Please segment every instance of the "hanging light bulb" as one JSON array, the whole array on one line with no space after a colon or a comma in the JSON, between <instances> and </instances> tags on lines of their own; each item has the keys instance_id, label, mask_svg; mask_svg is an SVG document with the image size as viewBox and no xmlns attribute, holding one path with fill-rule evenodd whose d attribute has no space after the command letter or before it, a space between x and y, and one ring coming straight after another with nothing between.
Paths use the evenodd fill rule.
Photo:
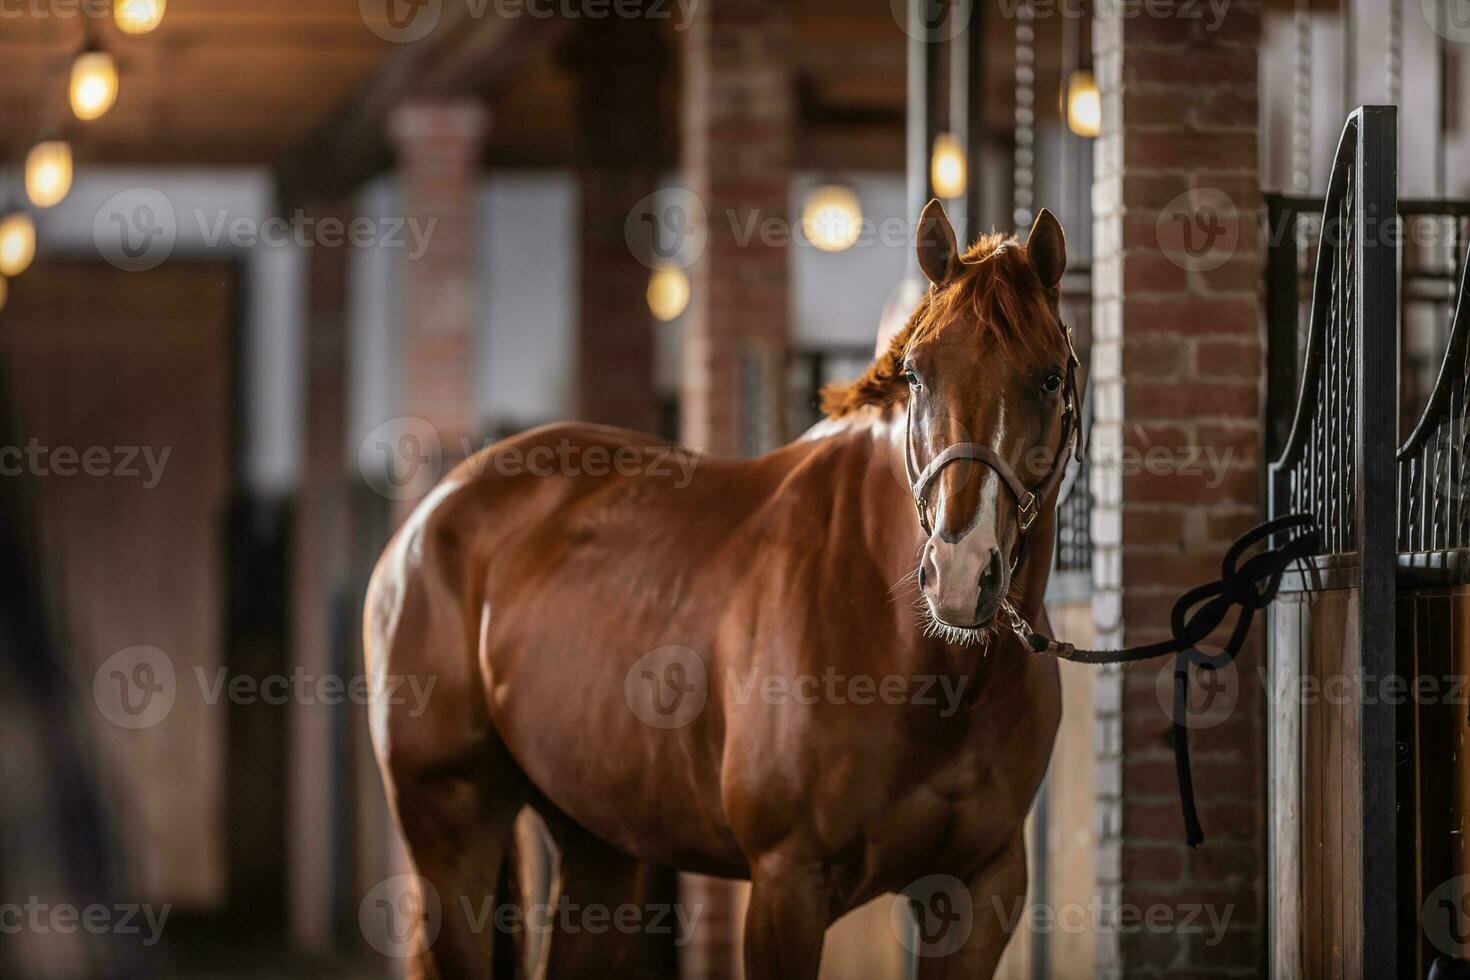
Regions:
<instances>
[{"instance_id":1,"label":"hanging light bulb","mask_svg":"<svg viewBox=\"0 0 1470 980\"><path fill-rule=\"evenodd\" d=\"M119 29L125 33L135 35L147 34L155 29L163 18L166 6L166 0L114 0L114 19Z\"/></svg>"},{"instance_id":2,"label":"hanging light bulb","mask_svg":"<svg viewBox=\"0 0 1470 980\"><path fill-rule=\"evenodd\" d=\"M1069 76L1067 96L1067 114L1068 126L1075 135L1088 138L1095 138L1100 134L1101 116L1100 94L1092 73L1085 71L1075 71Z\"/></svg>"},{"instance_id":3,"label":"hanging light bulb","mask_svg":"<svg viewBox=\"0 0 1470 980\"><path fill-rule=\"evenodd\" d=\"M957 140L950 133L940 133L935 138L931 163L931 181L936 197L948 199L957 198L964 194L966 186L966 162L961 148Z\"/></svg>"},{"instance_id":4,"label":"hanging light bulb","mask_svg":"<svg viewBox=\"0 0 1470 980\"><path fill-rule=\"evenodd\" d=\"M94 120L105 114L116 101L119 83L115 60L110 54L94 46L89 46L78 55L72 64L69 90L71 107L77 118L86 121Z\"/></svg>"},{"instance_id":5,"label":"hanging light bulb","mask_svg":"<svg viewBox=\"0 0 1470 980\"><path fill-rule=\"evenodd\" d=\"M863 216L860 201L852 190L842 185L833 184L816 187L808 197L803 208L802 231L808 241L822 251L841 252L855 244L860 235Z\"/></svg>"},{"instance_id":6,"label":"hanging light bulb","mask_svg":"<svg viewBox=\"0 0 1470 980\"><path fill-rule=\"evenodd\" d=\"M688 305L691 293L690 280L682 269L674 267L656 268L651 275L646 294L648 304L653 315L662 322L672 321L682 314Z\"/></svg>"},{"instance_id":7,"label":"hanging light bulb","mask_svg":"<svg viewBox=\"0 0 1470 980\"><path fill-rule=\"evenodd\" d=\"M35 225L29 214L22 211L15 211L0 219L0 275L11 277L21 274L31 263L34 257L36 242Z\"/></svg>"},{"instance_id":8,"label":"hanging light bulb","mask_svg":"<svg viewBox=\"0 0 1470 980\"><path fill-rule=\"evenodd\" d=\"M71 147L64 141L45 141L34 146L27 155L25 169L25 185L27 194L32 204L39 208L47 208L57 204L66 197L72 184L73 166Z\"/></svg>"}]
</instances>

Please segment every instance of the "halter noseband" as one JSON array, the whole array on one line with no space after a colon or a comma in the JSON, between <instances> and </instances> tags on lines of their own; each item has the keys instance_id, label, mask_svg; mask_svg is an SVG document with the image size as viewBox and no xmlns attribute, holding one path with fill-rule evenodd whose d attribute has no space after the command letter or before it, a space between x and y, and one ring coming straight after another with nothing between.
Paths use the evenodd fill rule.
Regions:
<instances>
[{"instance_id":1,"label":"halter noseband","mask_svg":"<svg viewBox=\"0 0 1470 980\"><path fill-rule=\"evenodd\" d=\"M1060 483L1064 473L1069 446L1080 461L1082 447L1077 425L1078 403L1076 373L1079 363L1073 344L1071 328L1062 326L1068 352L1063 391L1063 410L1061 440L1050 471L1035 491L1028 490L1005 459L989 446L967 442L951 444L938 453L916 476L912 454L912 412L914 397L910 394L907 409L904 459L921 526L926 534L932 534L928 513L927 492L944 468L960 459L981 462L997 474L1016 501L1020 536L1012 570L1020 564L1025 541L1024 536L1039 514L1040 501L1047 499Z\"/></svg>"}]
</instances>

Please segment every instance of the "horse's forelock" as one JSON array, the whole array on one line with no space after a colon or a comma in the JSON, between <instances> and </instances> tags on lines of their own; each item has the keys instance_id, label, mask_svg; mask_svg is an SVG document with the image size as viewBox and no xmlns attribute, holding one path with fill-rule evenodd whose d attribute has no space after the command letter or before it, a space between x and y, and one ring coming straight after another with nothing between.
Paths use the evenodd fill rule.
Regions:
<instances>
[{"instance_id":1,"label":"horse's forelock","mask_svg":"<svg viewBox=\"0 0 1470 980\"><path fill-rule=\"evenodd\" d=\"M1048 298L1019 242L1013 237L995 234L981 237L963 256L957 275L944 286L928 290L901 330L894 335L885 351L875 359L864 374L853 382L828 384L822 391L822 409L830 418L840 418L867 406L881 406L907 398L908 388L902 376L902 364L909 348L957 322L977 323L1002 350L1041 354L1045 347L1042 333L1034 328L1037 320L1049 317Z\"/></svg>"}]
</instances>

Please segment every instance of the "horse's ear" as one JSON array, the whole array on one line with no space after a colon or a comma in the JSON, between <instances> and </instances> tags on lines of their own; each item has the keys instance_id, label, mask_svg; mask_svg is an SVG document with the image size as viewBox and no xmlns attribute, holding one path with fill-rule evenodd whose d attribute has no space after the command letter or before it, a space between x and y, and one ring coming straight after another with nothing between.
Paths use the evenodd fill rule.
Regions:
<instances>
[{"instance_id":1,"label":"horse's ear","mask_svg":"<svg viewBox=\"0 0 1470 980\"><path fill-rule=\"evenodd\" d=\"M943 285L959 265L959 253L953 229L941 203L934 198L925 206L919 220L916 247L919 266L927 278L936 285Z\"/></svg>"},{"instance_id":2,"label":"horse's ear","mask_svg":"<svg viewBox=\"0 0 1470 980\"><path fill-rule=\"evenodd\" d=\"M1029 259L1043 284L1049 289L1056 287L1061 279L1066 267L1066 248L1064 232L1058 220L1048 209L1042 208L1036 218L1027 239L1026 247Z\"/></svg>"}]
</instances>

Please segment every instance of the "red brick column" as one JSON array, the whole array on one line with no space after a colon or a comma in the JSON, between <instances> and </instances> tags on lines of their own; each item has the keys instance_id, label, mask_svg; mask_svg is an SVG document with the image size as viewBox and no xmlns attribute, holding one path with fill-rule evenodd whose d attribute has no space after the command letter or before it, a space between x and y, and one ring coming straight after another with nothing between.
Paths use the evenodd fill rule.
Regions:
<instances>
[{"instance_id":1,"label":"red brick column","mask_svg":"<svg viewBox=\"0 0 1470 980\"><path fill-rule=\"evenodd\" d=\"M578 335L577 418L651 432L659 425L654 379L654 322L645 297L650 271L630 247L624 230L630 213L641 199L655 190L660 171L673 160L660 131L661 86L667 65L665 42L646 20L613 17L583 22L569 47L569 65L576 72L578 90L579 178L581 193L580 249L581 307Z\"/></svg>"},{"instance_id":2,"label":"red brick column","mask_svg":"<svg viewBox=\"0 0 1470 980\"><path fill-rule=\"evenodd\" d=\"M1094 469L1095 613L1101 646L1142 644L1165 636L1172 604L1182 589L1216 578L1224 548L1259 515L1260 293L1257 52L1261 16L1258 2L1235 2L1216 28L1183 5L1157 17L1158 6L1131 17L1103 4L1094 25L1096 70L1103 97L1103 132L1096 145L1093 379L1095 383ZM1257 672L1263 644L1259 627L1231 679L1239 700L1231 711L1193 718L1194 780L1207 841L1193 852L1185 846L1170 741L1170 715L1157 690L1163 660L1105 672L1097 684L1100 903L1115 909L1168 908L1177 924L1192 904L1230 913L1228 937L1212 944L1210 930L1189 935L1176 928L1104 929L1099 938L1099 975L1156 976L1252 975L1264 970L1265 783L1264 700Z\"/></svg>"},{"instance_id":3,"label":"red brick column","mask_svg":"<svg viewBox=\"0 0 1470 980\"><path fill-rule=\"evenodd\" d=\"M708 0L698 5L684 37L682 164L685 183L702 202L708 219L708 241L703 256L692 268L692 297L686 318L681 395L682 437L691 445L721 454L749 454L767 449L780 439L785 346L788 332L788 280L786 244L792 234L787 206L795 96L791 62L794 31L792 5L784 0Z\"/></svg>"},{"instance_id":4,"label":"red brick column","mask_svg":"<svg viewBox=\"0 0 1470 980\"><path fill-rule=\"evenodd\" d=\"M405 248L398 339L401 380L401 414L423 418L437 430L447 466L457 460L479 429L472 410L476 284L474 255L479 159L488 126L488 112L476 101L409 103L394 109L388 127L396 149L404 218L418 222L428 236L424 253L416 258Z\"/></svg>"}]
</instances>

